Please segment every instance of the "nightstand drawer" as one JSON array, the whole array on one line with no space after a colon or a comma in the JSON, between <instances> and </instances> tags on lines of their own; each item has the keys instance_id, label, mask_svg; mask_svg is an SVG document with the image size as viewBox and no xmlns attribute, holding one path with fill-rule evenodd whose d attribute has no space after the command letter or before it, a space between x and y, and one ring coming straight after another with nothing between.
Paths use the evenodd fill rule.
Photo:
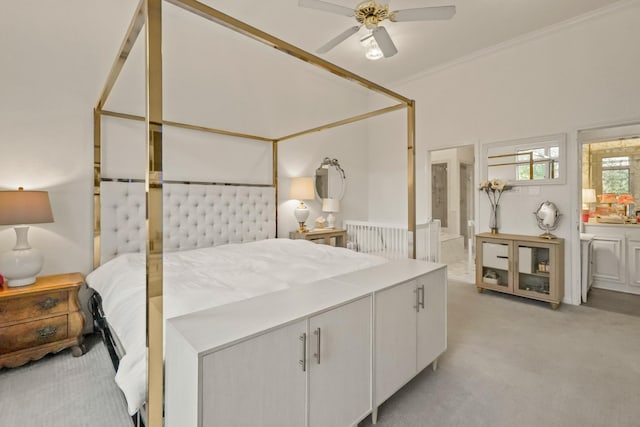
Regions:
<instances>
[{"instance_id":1,"label":"nightstand drawer","mask_svg":"<svg viewBox=\"0 0 640 427\"><path fill-rule=\"evenodd\" d=\"M0 301L0 324L12 321L18 321L46 315L52 315L60 313L66 313L68 310L68 291L60 291L47 293L21 298L14 298Z\"/></svg>"},{"instance_id":2,"label":"nightstand drawer","mask_svg":"<svg viewBox=\"0 0 640 427\"><path fill-rule=\"evenodd\" d=\"M0 354L8 353L19 350L32 347L67 338L68 322L67 315L63 315L21 324L0 328Z\"/></svg>"}]
</instances>

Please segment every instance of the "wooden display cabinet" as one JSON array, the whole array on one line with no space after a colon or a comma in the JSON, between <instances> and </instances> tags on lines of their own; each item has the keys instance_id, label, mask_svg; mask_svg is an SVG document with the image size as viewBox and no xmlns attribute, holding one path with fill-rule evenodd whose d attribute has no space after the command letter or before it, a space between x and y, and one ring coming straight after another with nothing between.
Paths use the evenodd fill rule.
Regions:
<instances>
[{"instance_id":1,"label":"wooden display cabinet","mask_svg":"<svg viewBox=\"0 0 640 427\"><path fill-rule=\"evenodd\" d=\"M564 240L559 238L549 239L534 236L481 233L476 236L476 285L479 292L488 289L548 302L554 310L558 308L564 296Z\"/></svg>"}]
</instances>

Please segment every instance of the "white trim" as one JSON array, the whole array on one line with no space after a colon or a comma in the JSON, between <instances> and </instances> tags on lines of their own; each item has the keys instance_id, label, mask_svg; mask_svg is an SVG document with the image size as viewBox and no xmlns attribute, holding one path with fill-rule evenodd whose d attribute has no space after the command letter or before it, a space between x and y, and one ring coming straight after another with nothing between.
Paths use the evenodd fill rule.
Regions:
<instances>
[{"instance_id":1,"label":"white trim","mask_svg":"<svg viewBox=\"0 0 640 427\"><path fill-rule=\"evenodd\" d=\"M570 303L577 305L581 304L581 296L582 290L581 275L580 232L583 228L581 221L580 211L581 201L582 175L582 149L584 144L594 142L605 139L612 139L624 137L625 129L630 134L636 132L640 122L640 117L636 117L625 120L607 122L602 122L591 125L586 125L573 129L569 135L575 137L578 163L576 180L575 181L575 188L569 188L569 192L573 194L572 201L573 205L571 223L575 225L571 227L571 238L569 245L571 248L571 262L572 278L571 289L572 297Z\"/></svg>"}]
</instances>

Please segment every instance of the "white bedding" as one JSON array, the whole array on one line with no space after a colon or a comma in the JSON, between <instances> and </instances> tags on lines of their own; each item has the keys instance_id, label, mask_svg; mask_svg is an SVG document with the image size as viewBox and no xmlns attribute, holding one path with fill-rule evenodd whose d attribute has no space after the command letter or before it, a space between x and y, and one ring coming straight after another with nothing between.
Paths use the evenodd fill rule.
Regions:
<instances>
[{"instance_id":1,"label":"white bedding","mask_svg":"<svg viewBox=\"0 0 640 427\"><path fill-rule=\"evenodd\" d=\"M165 319L322 279L384 263L386 259L354 252L350 250L312 243L304 240L269 239L250 243L234 244L164 254L164 287L163 298ZM127 352L122 359L115 380L125 395L130 415L134 415L146 400L146 376L145 315L146 311L145 264L145 254L136 253L122 255L109 261L87 276L87 284L101 294L106 318Z\"/></svg>"}]
</instances>

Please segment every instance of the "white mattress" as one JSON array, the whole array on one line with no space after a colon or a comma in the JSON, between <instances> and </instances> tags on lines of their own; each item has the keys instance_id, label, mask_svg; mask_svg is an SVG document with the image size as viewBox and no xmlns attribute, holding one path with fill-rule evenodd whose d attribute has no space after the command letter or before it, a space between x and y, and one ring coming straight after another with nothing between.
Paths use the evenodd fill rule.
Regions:
<instances>
[{"instance_id":1,"label":"white mattress","mask_svg":"<svg viewBox=\"0 0 640 427\"><path fill-rule=\"evenodd\" d=\"M234 244L164 254L164 315L165 319L322 279L384 263L386 259L345 249L312 243L304 240L269 239L250 243ZM145 283L145 254L136 253L120 255L106 263L87 276L87 284L101 294L106 318L127 352L121 360L115 380L126 396L129 413L134 415L146 399L146 377L147 373L145 335L146 292Z\"/></svg>"}]
</instances>

